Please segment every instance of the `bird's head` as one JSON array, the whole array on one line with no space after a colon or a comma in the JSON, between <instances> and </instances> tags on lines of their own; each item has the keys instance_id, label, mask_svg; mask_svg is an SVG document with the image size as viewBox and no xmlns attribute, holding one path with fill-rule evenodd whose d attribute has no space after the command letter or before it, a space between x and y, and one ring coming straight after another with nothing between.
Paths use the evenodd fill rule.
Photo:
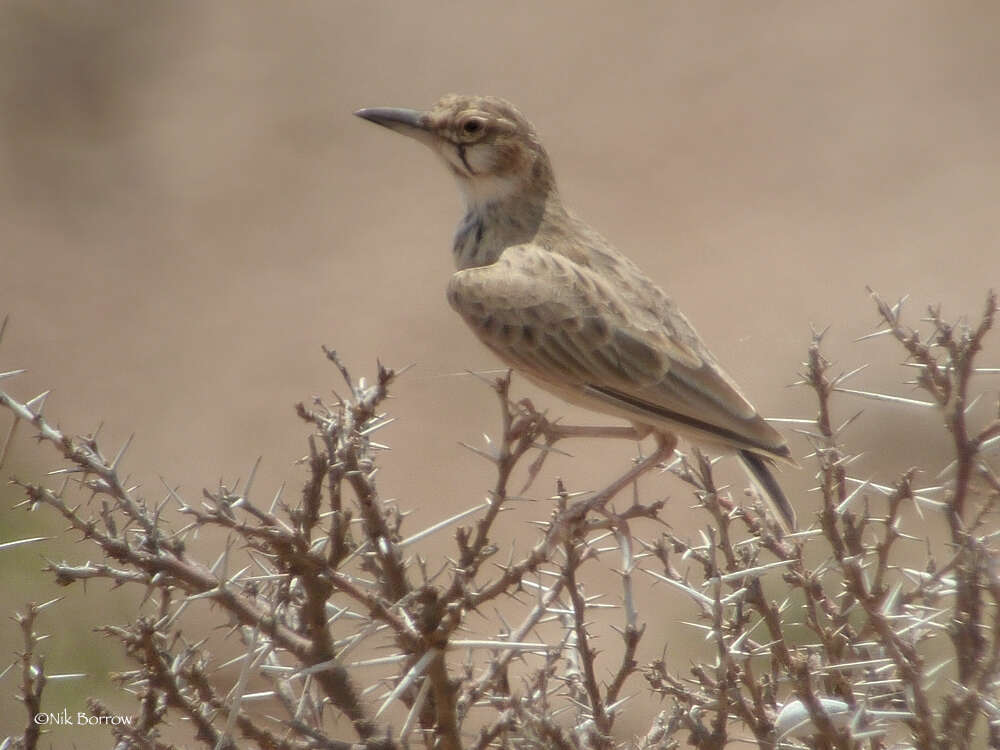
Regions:
<instances>
[{"instance_id":1,"label":"bird's head","mask_svg":"<svg viewBox=\"0 0 1000 750\"><path fill-rule=\"evenodd\" d=\"M447 95L427 111L398 108L373 108L358 110L356 115L422 142L441 157L456 178L470 206L494 202L516 193L547 192L553 187L548 159L531 123L509 102L496 97Z\"/></svg>"}]
</instances>

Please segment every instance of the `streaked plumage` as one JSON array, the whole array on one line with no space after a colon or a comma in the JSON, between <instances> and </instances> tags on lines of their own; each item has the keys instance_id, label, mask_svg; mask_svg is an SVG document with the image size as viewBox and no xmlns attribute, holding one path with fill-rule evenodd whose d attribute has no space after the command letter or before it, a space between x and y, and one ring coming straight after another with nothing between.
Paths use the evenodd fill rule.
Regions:
<instances>
[{"instance_id":1,"label":"streaked plumage","mask_svg":"<svg viewBox=\"0 0 1000 750\"><path fill-rule=\"evenodd\" d=\"M531 124L509 102L493 97L450 96L443 97L431 110L363 109L357 115L420 140L437 153L456 177L468 210L456 231L453 248L457 269L448 286L448 300L481 340L504 361L546 389L571 402L629 420L641 430L686 437L701 445L737 452L761 491L793 526L794 513L766 465L776 459L792 463L784 438L759 415L718 363L668 295L645 276L637 266L562 206L548 158Z\"/></svg>"}]
</instances>

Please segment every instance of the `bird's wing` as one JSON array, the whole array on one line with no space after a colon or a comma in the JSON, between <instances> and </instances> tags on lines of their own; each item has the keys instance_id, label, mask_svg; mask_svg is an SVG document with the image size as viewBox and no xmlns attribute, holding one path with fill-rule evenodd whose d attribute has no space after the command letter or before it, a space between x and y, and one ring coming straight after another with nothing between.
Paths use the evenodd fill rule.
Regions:
<instances>
[{"instance_id":1,"label":"bird's wing","mask_svg":"<svg viewBox=\"0 0 1000 750\"><path fill-rule=\"evenodd\" d=\"M666 295L643 278L638 295L628 286L627 275L611 278L569 258L530 244L508 248L492 265L465 269L454 274L448 288L448 299L483 342L508 363L573 400L627 415L639 424L701 434L725 444L779 458L787 457L788 449L779 433L765 422L711 356Z\"/></svg>"}]
</instances>

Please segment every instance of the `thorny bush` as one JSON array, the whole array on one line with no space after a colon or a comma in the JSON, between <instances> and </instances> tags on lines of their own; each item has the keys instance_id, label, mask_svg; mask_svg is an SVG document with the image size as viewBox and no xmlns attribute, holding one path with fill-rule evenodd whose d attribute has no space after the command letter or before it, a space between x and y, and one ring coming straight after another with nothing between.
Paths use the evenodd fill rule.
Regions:
<instances>
[{"instance_id":1,"label":"thorny bush","mask_svg":"<svg viewBox=\"0 0 1000 750\"><path fill-rule=\"evenodd\" d=\"M600 492L574 495L560 484L529 550L504 555L493 542L500 513L528 489L511 489L516 469L532 481L556 443L588 431L557 424L509 395L509 377L491 382L500 402L500 435L475 451L494 465L496 477L486 500L418 532L404 529L404 509L380 497L375 480L379 429L392 421L381 411L395 373L380 366L372 383L353 379L334 353L328 352L350 391L334 403L299 404L297 414L310 428L307 478L294 502L279 494L263 504L251 494L252 476L241 489L222 487L193 504L167 486L164 501L152 503L123 481L120 467L127 445L110 459L94 437L70 437L43 417L44 396L21 402L0 391L0 403L15 417L3 454L18 423L28 423L63 459L53 485L18 481L27 507L48 507L100 553L100 563L51 563L48 569L60 585L99 579L145 592L134 621L107 625L102 632L120 643L134 667L117 678L138 703L131 726L111 726L116 748L167 748L165 724L190 726L190 747L283 749L498 748L673 748L684 742L705 750L744 740L765 748L967 748L978 742L1000 748L1000 565L995 518L1000 482L991 462L1000 447L999 414L978 418L973 376L996 372L974 364L998 308L993 293L975 325L952 325L931 308L922 334L903 323L900 309L874 296L886 336L898 342L926 400L845 388L857 370L834 377L815 333L800 381L816 395L816 418L791 420L813 447L804 461L817 474L819 507L798 502L804 528L786 534L756 501L744 508L714 482L712 462L703 455L647 455ZM835 414L833 396L842 392L920 411L947 429L952 447L935 486L919 486L915 468L892 480L854 478L843 434L855 420ZM645 628L632 596L637 572L684 592L707 645L686 675L674 674L663 660L640 666L635 656ZM637 521L657 518L664 503L638 500L617 511L610 501L650 470L670 470L690 486L704 512L704 531L694 540L663 531L647 542L632 533ZM35 748L46 678L36 628L47 605L30 604L18 618L24 639L14 674L27 714L23 735L7 738L2 748ZM591 616L598 603L579 584L581 568L603 562L620 576L621 647L598 653ZM197 600L210 600L216 623L237 639L236 658L221 664L186 623L186 609ZM898 548L927 537L903 526L915 513L948 536L947 555L910 568ZM663 704L635 737L620 736L632 694L651 691ZM214 562L199 561L189 549L190 536L214 528L229 540ZM452 534L454 548L435 561L421 558L412 545L433 534ZM495 631L470 637L472 613L483 614ZM503 598L516 602L517 620L490 614ZM166 521L168 505L188 521L177 529ZM109 710L94 699L88 709L98 717Z\"/></svg>"}]
</instances>

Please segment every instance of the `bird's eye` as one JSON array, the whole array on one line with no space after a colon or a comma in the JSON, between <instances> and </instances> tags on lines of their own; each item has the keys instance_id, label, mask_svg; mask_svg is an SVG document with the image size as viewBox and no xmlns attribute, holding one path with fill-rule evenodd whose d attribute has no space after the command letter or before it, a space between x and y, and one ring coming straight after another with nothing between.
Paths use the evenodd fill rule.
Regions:
<instances>
[{"instance_id":1,"label":"bird's eye","mask_svg":"<svg viewBox=\"0 0 1000 750\"><path fill-rule=\"evenodd\" d=\"M479 118L468 118L462 125L462 129L465 134L470 135L474 135L479 133L483 130L484 122Z\"/></svg>"}]
</instances>

